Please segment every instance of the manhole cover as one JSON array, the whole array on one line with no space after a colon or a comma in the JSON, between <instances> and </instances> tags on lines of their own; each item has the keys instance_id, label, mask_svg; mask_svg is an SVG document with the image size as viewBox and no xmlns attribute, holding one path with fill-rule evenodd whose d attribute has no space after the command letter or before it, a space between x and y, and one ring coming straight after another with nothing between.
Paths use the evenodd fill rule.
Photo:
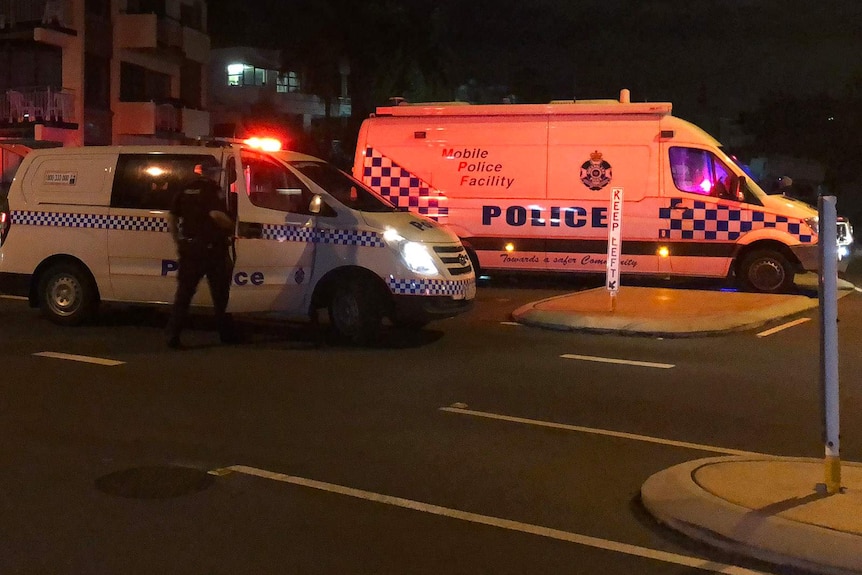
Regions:
<instances>
[{"instance_id":1,"label":"manhole cover","mask_svg":"<svg viewBox=\"0 0 862 575\"><path fill-rule=\"evenodd\" d=\"M95 483L97 489L108 494L127 498L150 499L160 499L176 497L193 493L204 490L213 483L214 477L203 471L190 468L171 466L151 466L136 468L115 472L97 479Z\"/></svg>"}]
</instances>

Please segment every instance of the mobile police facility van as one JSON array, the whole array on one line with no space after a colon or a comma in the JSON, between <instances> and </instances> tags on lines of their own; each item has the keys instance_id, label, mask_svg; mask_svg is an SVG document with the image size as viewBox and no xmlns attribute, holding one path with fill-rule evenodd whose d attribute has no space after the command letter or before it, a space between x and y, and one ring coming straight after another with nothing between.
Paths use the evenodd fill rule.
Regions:
<instances>
[{"instance_id":1,"label":"mobile police facility van","mask_svg":"<svg viewBox=\"0 0 862 575\"><path fill-rule=\"evenodd\" d=\"M322 160L290 151L268 151L236 143L210 143L206 145L55 148L30 152L24 159L11 185L0 245L0 276L5 292L25 296L50 319L61 324L77 324L93 313L99 301L171 303L176 289L177 255L166 221L174 193L197 173L219 172L228 210L236 222L234 270L228 312L281 312L304 319L321 308L328 309L332 327L346 337L357 342L373 336L387 316L396 325L419 327L434 319L455 315L468 309L475 295L475 277L466 251L455 235L431 220L397 208L353 178ZM208 289L198 289L193 305L211 306Z\"/></svg>"},{"instance_id":2,"label":"mobile police facility van","mask_svg":"<svg viewBox=\"0 0 862 575\"><path fill-rule=\"evenodd\" d=\"M721 147L720 143L695 125L671 115L671 103L632 103L625 89L618 100L552 102L546 105L526 104L477 105L444 103L406 104L379 108L360 128L353 174L394 203L443 223L461 238L477 270L602 272L606 270L609 201L613 189L623 196L621 273L668 276L735 277L749 290L777 293L791 289L795 272L817 268L817 212L808 205L785 197L767 195ZM846 241L850 233L846 223L838 235Z\"/></svg>"}]
</instances>

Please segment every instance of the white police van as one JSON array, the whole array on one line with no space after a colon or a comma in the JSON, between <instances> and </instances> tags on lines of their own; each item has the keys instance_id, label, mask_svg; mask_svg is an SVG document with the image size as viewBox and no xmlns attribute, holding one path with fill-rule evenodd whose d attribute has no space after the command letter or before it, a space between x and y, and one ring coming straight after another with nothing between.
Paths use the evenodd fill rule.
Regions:
<instances>
[{"instance_id":1,"label":"white police van","mask_svg":"<svg viewBox=\"0 0 862 575\"><path fill-rule=\"evenodd\" d=\"M751 291L782 292L792 288L795 272L817 269L818 212L803 203L784 197L767 195L721 147L720 143L696 126L671 115L671 103L632 103L626 89L617 100L553 102L549 104L474 105L453 103L402 104L380 108L361 125L352 173L389 200L444 224L461 238L477 270L494 271L570 273L603 273L607 270L608 210L614 189L623 197L621 273L660 276L734 277ZM844 245L853 243L848 222L840 222L838 231Z\"/></svg>"},{"instance_id":2,"label":"white police van","mask_svg":"<svg viewBox=\"0 0 862 575\"><path fill-rule=\"evenodd\" d=\"M322 160L298 153L233 142L211 142L206 145L57 148L33 151L24 159L11 186L0 235L0 291L25 296L50 319L60 324L78 324L93 314L99 302L171 303L176 289L177 252L168 229L167 217L174 192L197 173L218 172L236 228L233 252L236 256L228 312L284 312L289 317L306 318L325 307L335 330L353 342L374 337L386 317L396 325L419 327L434 319L454 316L470 308L475 294L475 275L459 238L431 220L397 208L348 175ZM196 293L193 305L212 306L207 288Z\"/></svg>"}]
</instances>

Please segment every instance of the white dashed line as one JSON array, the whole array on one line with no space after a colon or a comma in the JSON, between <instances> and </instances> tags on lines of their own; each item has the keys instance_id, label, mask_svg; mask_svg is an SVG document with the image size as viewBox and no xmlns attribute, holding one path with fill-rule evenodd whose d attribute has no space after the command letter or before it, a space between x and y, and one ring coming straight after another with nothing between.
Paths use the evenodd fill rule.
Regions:
<instances>
[{"instance_id":1,"label":"white dashed line","mask_svg":"<svg viewBox=\"0 0 862 575\"><path fill-rule=\"evenodd\" d=\"M756 334L758 338L759 337L766 337L773 334L788 328L810 321L811 318L799 318L799 319L786 323L764 331Z\"/></svg>"},{"instance_id":2,"label":"white dashed line","mask_svg":"<svg viewBox=\"0 0 862 575\"><path fill-rule=\"evenodd\" d=\"M614 364L631 365L641 367L647 367L663 369L670 369L675 367L675 364L670 364L649 362L601 357L570 354L562 354L561 358Z\"/></svg>"},{"instance_id":3,"label":"white dashed line","mask_svg":"<svg viewBox=\"0 0 862 575\"><path fill-rule=\"evenodd\" d=\"M457 405L467 405L462 403L447 407L440 407L441 411L521 424L525 424L540 427L551 428L631 440L727 455L757 457L777 457L773 455L719 447L682 441L672 440L623 432L572 425L517 417L465 409Z\"/></svg>"},{"instance_id":4,"label":"white dashed line","mask_svg":"<svg viewBox=\"0 0 862 575\"><path fill-rule=\"evenodd\" d=\"M66 360L109 366L115 366L124 364L126 362L108 359L86 356L45 351L32 354L35 356Z\"/></svg>"}]
</instances>

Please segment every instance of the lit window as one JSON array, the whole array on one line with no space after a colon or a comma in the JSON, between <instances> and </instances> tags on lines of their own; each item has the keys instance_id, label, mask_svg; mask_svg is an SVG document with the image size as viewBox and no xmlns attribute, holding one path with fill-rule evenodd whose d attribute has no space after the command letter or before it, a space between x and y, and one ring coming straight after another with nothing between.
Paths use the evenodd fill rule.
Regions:
<instances>
[{"instance_id":1,"label":"lit window","mask_svg":"<svg viewBox=\"0 0 862 575\"><path fill-rule=\"evenodd\" d=\"M242 76L244 65L242 64L230 64L227 66L228 84L230 86L237 86L242 85Z\"/></svg>"},{"instance_id":2,"label":"lit window","mask_svg":"<svg viewBox=\"0 0 862 575\"><path fill-rule=\"evenodd\" d=\"M228 86L262 86L266 84L266 74L267 70L244 64L230 64L227 66Z\"/></svg>"}]
</instances>

